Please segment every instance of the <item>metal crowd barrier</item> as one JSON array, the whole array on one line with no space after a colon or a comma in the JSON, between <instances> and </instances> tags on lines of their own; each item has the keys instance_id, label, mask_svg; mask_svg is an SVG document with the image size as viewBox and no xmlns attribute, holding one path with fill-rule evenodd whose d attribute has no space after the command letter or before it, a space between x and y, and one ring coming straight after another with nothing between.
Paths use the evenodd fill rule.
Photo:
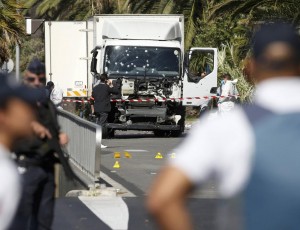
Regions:
<instances>
[{"instance_id":1,"label":"metal crowd barrier","mask_svg":"<svg viewBox=\"0 0 300 230\"><path fill-rule=\"evenodd\" d=\"M71 162L84 174L93 180L100 177L100 159L101 145L102 135L101 126L98 125L85 120L69 112L62 110L58 110L58 118L62 131L66 133L69 137L69 143L67 147L68 152Z\"/></svg>"}]
</instances>

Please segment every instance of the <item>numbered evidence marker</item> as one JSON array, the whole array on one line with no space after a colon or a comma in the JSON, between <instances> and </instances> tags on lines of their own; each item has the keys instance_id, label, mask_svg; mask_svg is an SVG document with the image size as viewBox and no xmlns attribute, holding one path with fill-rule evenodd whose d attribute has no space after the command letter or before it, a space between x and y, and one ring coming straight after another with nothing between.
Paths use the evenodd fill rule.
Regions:
<instances>
[{"instance_id":1,"label":"numbered evidence marker","mask_svg":"<svg viewBox=\"0 0 300 230\"><path fill-rule=\"evenodd\" d=\"M120 152L115 152L114 155L115 160L117 158L121 158L121 156Z\"/></svg>"},{"instance_id":2,"label":"numbered evidence marker","mask_svg":"<svg viewBox=\"0 0 300 230\"><path fill-rule=\"evenodd\" d=\"M120 168L120 165L118 161L116 161L113 167L114 168Z\"/></svg>"},{"instance_id":3,"label":"numbered evidence marker","mask_svg":"<svg viewBox=\"0 0 300 230\"><path fill-rule=\"evenodd\" d=\"M170 157L171 159L175 159L176 157L176 153L172 153Z\"/></svg>"},{"instance_id":4,"label":"numbered evidence marker","mask_svg":"<svg viewBox=\"0 0 300 230\"><path fill-rule=\"evenodd\" d=\"M159 152L158 152L155 157L155 159L163 159L163 157L161 153Z\"/></svg>"},{"instance_id":5,"label":"numbered evidence marker","mask_svg":"<svg viewBox=\"0 0 300 230\"><path fill-rule=\"evenodd\" d=\"M128 152L124 152L125 159L126 158L132 158L132 155Z\"/></svg>"}]
</instances>

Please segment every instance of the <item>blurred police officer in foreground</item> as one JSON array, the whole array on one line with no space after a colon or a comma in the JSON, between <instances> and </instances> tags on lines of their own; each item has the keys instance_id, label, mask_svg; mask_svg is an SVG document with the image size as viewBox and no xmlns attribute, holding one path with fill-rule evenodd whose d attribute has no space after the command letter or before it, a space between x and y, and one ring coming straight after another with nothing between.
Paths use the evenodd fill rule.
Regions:
<instances>
[{"instance_id":1,"label":"blurred police officer in foreground","mask_svg":"<svg viewBox=\"0 0 300 230\"><path fill-rule=\"evenodd\" d=\"M161 229L186 230L194 228L185 204L186 199L194 187L201 185L213 177L216 178L218 192L221 197L231 200L241 201L239 214L243 217L236 224L234 220L237 216L227 211L223 213L220 225L221 229L274 230L281 230L285 229L294 230L299 229L300 223L299 215L300 211L300 172L299 168L300 156L300 99L300 38L296 29L286 24L276 23L262 26L255 35L253 41L253 56L248 65L250 76L257 84L253 104L242 108L236 108L218 119L200 122L194 127L189 136L177 149L178 157L169 162L168 166L164 168L156 180L149 194L148 203L148 209L153 214L160 225Z\"/></svg>"},{"instance_id":2,"label":"blurred police officer in foreground","mask_svg":"<svg viewBox=\"0 0 300 230\"><path fill-rule=\"evenodd\" d=\"M10 153L13 147L19 139L31 136L33 135L32 123L35 118L35 112L33 107L40 96L38 92L28 88L19 86L11 81L6 75L0 73L0 180L1 184L0 189L0 229L7 229L15 213L21 193L21 189L18 171L16 166L10 157Z\"/></svg>"},{"instance_id":3,"label":"blurred police officer in foreground","mask_svg":"<svg viewBox=\"0 0 300 230\"><path fill-rule=\"evenodd\" d=\"M54 151L47 140L50 138L55 138L50 130L54 130L54 133L57 132L60 144L63 145L67 144L68 140L66 134L59 132L59 127L56 116L56 109L52 102L46 97L45 86L46 81L45 74L45 65L35 58L28 66L24 78L24 84L30 87L44 89L45 99L38 101L37 118L41 125L34 126L34 129L38 129L41 133L40 137L33 140L23 140L19 148L15 149L17 157L17 162L22 178L22 182L23 192L17 214L10 229L18 230L21 229L27 230L44 229L51 229L53 217L55 184L54 183L54 164L58 162L58 160L55 156Z\"/></svg>"}]
</instances>

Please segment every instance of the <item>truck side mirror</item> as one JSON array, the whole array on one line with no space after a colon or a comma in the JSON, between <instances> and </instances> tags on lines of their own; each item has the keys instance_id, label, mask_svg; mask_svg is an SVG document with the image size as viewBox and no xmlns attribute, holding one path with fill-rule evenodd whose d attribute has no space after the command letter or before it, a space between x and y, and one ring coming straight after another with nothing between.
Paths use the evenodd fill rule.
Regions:
<instances>
[{"instance_id":1,"label":"truck side mirror","mask_svg":"<svg viewBox=\"0 0 300 230\"><path fill-rule=\"evenodd\" d=\"M91 64L91 68L90 71L95 74L97 74L97 57L96 59L98 52L95 50L93 53Z\"/></svg>"},{"instance_id":2,"label":"truck side mirror","mask_svg":"<svg viewBox=\"0 0 300 230\"><path fill-rule=\"evenodd\" d=\"M212 87L210 91L211 94L217 94L217 91L218 87Z\"/></svg>"},{"instance_id":3,"label":"truck side mirror","mask_svg":"<svg viewBox=\"0 0 300 230\"><path fill-rule=\"evenodd\" d=\"M188 71L189 65L189 51L185 53L184 60L184 69L185 67Z\"/></svg>"}]
</instances>

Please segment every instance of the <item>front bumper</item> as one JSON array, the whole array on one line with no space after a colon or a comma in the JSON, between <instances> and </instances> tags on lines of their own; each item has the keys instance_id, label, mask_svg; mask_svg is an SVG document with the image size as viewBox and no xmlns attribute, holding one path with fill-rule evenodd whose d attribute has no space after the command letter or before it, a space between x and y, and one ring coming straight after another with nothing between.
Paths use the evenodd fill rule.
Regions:
<instances>
[{"instance_id":1,"label":"front bumper","mask_svg":"<svg viewBox=\"0 0 300 230\"><path fill-rule=\"evenodd\" d=\"M158 130L171 131L180 130L180 125L169 125L151 124L141 124L143 123L137 124L122 124L108 123L106 126L107 128L115 130L144 130L149 131Z\"/></svg>"}]
</instances>

